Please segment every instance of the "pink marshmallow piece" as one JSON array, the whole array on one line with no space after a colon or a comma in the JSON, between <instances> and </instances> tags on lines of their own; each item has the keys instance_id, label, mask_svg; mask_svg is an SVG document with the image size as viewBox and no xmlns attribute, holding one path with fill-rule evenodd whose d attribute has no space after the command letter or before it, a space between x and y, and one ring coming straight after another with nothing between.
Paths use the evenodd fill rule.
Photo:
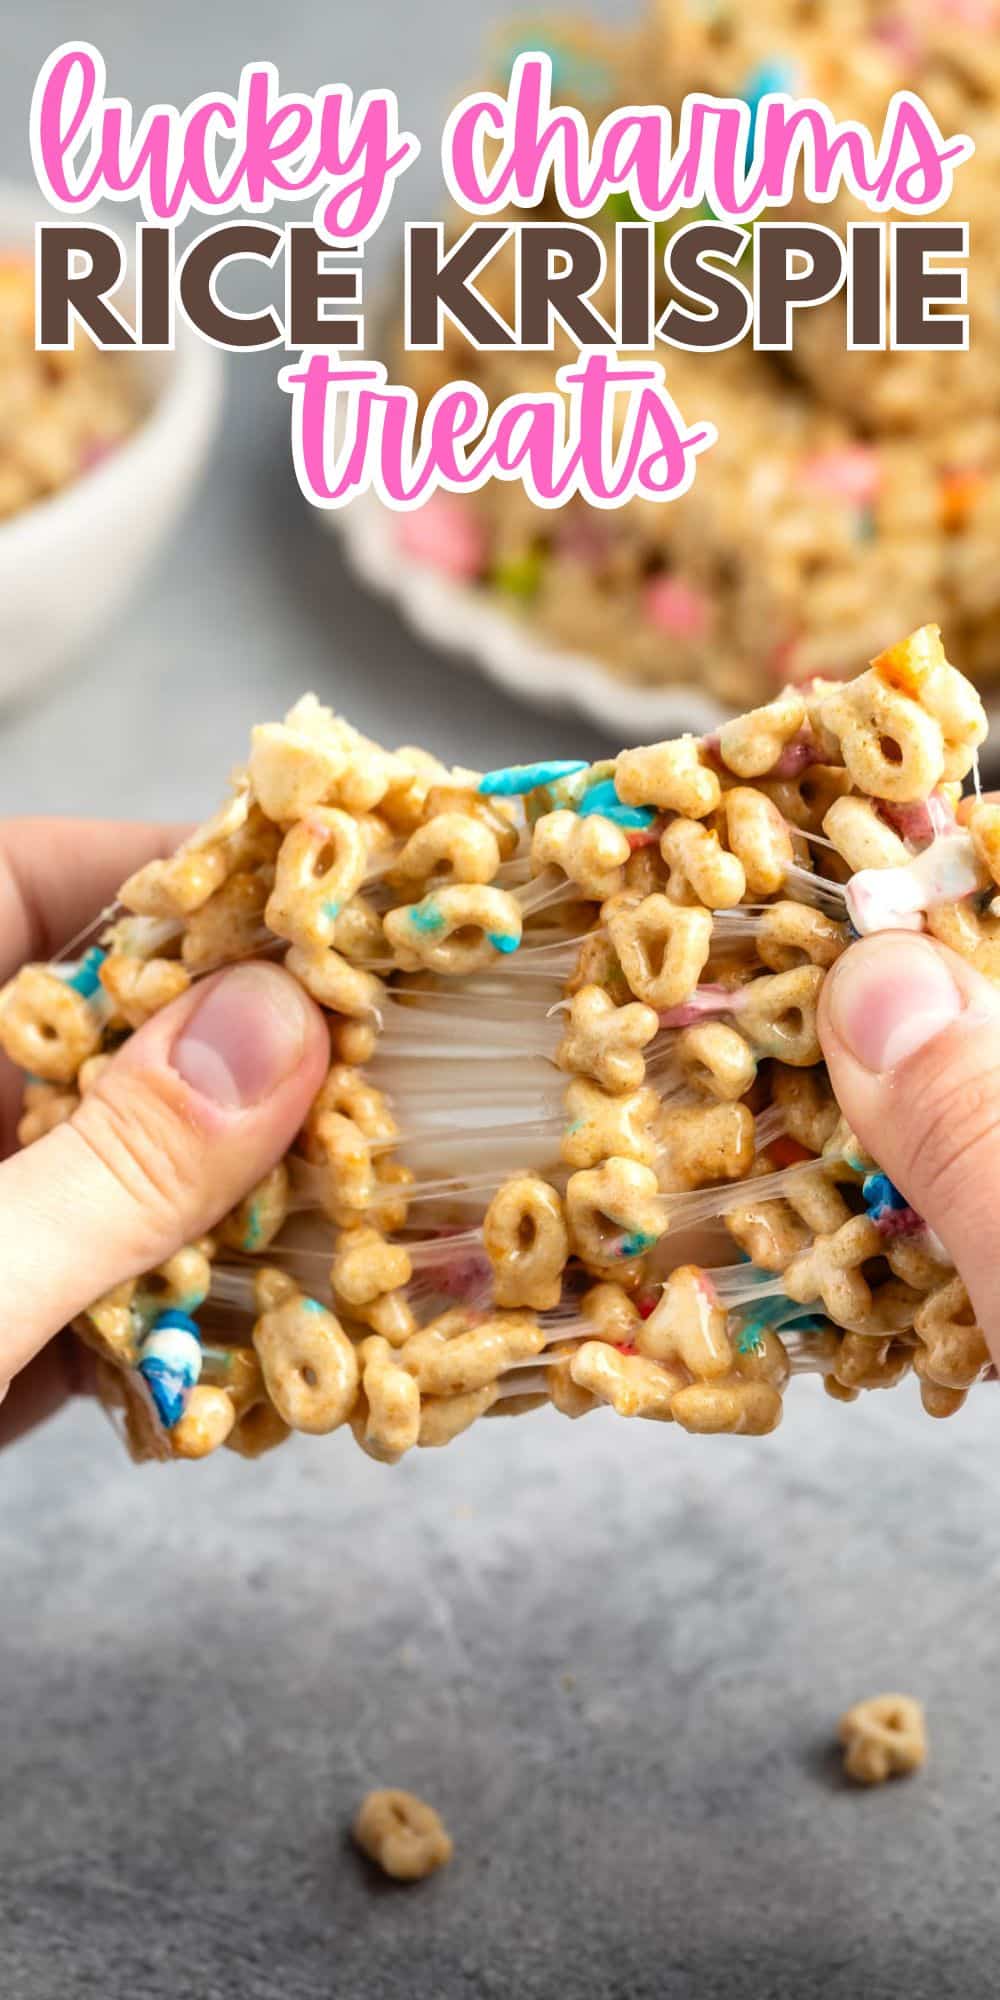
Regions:
<instances>
[{"instance_id":1,"label":"pink marshmallow piece","mask_svg":"<svg viewBox=\"0 0 1000 2000\"><path fill-rule=\"evenodd\" d=\"M646 586L643 599L645 615L652 623L673 636L696 639L706 636L712 623L713 607L703 592L675 577L663 576L652 579Z\"/></svg>"},{"instance_id":2,"label":"pink marshmallow piece","mask_svg":"<svg viewBox=\"0 0 1000 2000\"><path fill-rule=\"evenodd\" d=\"M814 488L858 506L870 505L877 497L881 481L881 472L877 455L867 447L859 445L815 454L805 460L801 468L803 479Z\"/></svg>"},{"instance_id":3,"label":"pink marshmallow piece","mask_svg":"<svg viewBox=\"0 0 1000 2000\"><path fill-rule=\"evenodd\" d=\"M424 505L400 515L397 533L398 544L406 555L427 566L444 572L458 580L470 580L479 575L485 566L486 554L485 534L481 523L468 506L447 496L435 494Z\"/></svg>"},{"instance_id":4,"label":"pink marshmallow piece","mask_svg":"<svg viewBox=\"0 0 1000 2000\"><path fill-rule=\"evenodd\" d=\"M997 25L998 11L994 0L938 0L939 11L946 16L973 30L991 31Z\"/></svg>"},{"instance_id":5,"label":"pink marshmallow piece","mask_svg":"<svg viewBox=\"0 0 1000 2000\"><path fill-rule=\"evenodd\" d=\"M879 809L881 815L907 843L918 846L926 845L937 836L953 836L957 830L956 817L950 804L936 789L926 801L895 805L883 801Z\"/></svg>"},{"instance_id":6,"label":"pink marshmallow piece","mask_svg":"<svg viewBox=\"0 0 1000 2000\"><path fill-rule=\"evenodd\" d=\"M903 69L911 72L918 67L923 53L921 41L914 24L901 15L884 20L873 28L871 37L894 56Z\"/></svg>"},{"instance_id":7,"label":"pink marshmallow piece","mask_svg":"<svg viewBox=\"0 0 1000 2000\"><path fill-rule=\"evenodd\" d=\"M695 1024L702 1019L716 1015L737 1012L744 1002L746 989L726 987L719 983L711 983L694 989L688 999L668 1009L659 1010L660 1029L682 1029Z\"/></svg>"}]
</instances>

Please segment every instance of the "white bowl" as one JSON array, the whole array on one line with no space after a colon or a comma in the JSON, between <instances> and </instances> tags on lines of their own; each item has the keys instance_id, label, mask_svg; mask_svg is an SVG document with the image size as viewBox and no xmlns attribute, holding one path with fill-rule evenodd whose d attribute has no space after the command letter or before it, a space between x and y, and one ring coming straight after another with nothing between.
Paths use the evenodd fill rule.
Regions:
<instances>
[{"instance_id":1,"label":"white bowl","mask_svg":"<svg viewBox=\"0 0 1000 2000\"><path fill-rule=\"evenodd\" d=\"M136 429L105 459L55 494L0 522L0 701L34 688L78 657L137 587L147 565L176 522L205 459L221 407L222 371L220 354L185 327L178 327L175 351L135 355L146 409ZM0 183L0 251L32 246L36 221L52 216L37 193ZM115 216L114 225L128 243L130 231ZM104 220L98 211L87 213L87 223Z\"/></svg>"}]
</instances>

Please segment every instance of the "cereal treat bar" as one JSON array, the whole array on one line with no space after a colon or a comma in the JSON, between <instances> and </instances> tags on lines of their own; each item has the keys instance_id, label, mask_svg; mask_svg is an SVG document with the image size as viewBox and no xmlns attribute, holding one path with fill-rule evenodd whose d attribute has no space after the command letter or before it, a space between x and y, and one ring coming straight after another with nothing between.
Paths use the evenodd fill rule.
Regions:
<instances>
[{"instance_id":1,"label":"cereal treat bar","mask_svg":"<svg viewBox=\"0 0 1000 2000\"><path fill-rule=\"evenodd\" d=\"M0 255L0 521L55 492L101 461L134 426L140 410L127 357L102 352L83 339L67 352L37 352L34 345L34 273L30 258Z\"/></svg>"},{"instance_id":2,"label":"cereal treat bar","mask_svg":"<svg viewBox=\"0 0 1000 2000\"><path fill-rule=\"evenodd\" d=\"M281 723L258 727L227 804L169 860L152 862L127 881L99 940L77 963L24 968L0 995L0 1044L27 1071L22 1142L71 1114L116 1045L196 978L250 954L278 955L328 1015L331 1068L290 1154L205 1238L93 1304L77 1330L99 1354L101 1382L136 1458L200 1458L222 1444L252 1457L297 1431L349 1429L366 1453L392 1464L414 1447L444 1445L480 1418L552 1406L572 1418L603 1405L703 1434L773 1431L791 1374L814 1370L841 1402L916 1374L927 1412L950 1416L990 1365L986 1344L949 1255L844 1125L822 1061L815 1016L825 973L857 932L922 925L990 976L999 977L1000 806L959 795L987 730L978 694L946 660L937 626L927 626L880 655L857 680L795 688L715 734L629 749L598 765L558 761L485 773L448 768L420 748L382 749L307 695Z\"/></svg>"},{"instance_id":3,"label":"cereal treat bar","mask_svg":"<svg viewBox=\"0 0 1000 2000\"><path fill-rule=\"evenodd\" d=\"M836 412L817 408L798 387L771 383L764 359L742 349L705 358L674 351L666 365L670 389L686 417L714 422L719 440L702 459L690 492L669 506L641 500L603 511L576 500L556 511L541 513L520 489L497 481L472 496L435 495L421 510L399 517L395 531L406 553L501 596L514 613L571 655L595 656L621 677L653 688L671 680L709 687L727 706L774 695L790 680L843 676L935 609L970 642L972 629L961 608L981 607L988 624L1000 599L995 553L1000 525L1000 482L975 497L955 479L948 488L955 530L942 531L944 482L950 465L933 443L898 437L877 446L851 433ZM495 401L527 385L523 362L545 359L482 354L470 370ZM420 354L403 361L422 393L440 387L454 358ZM989 662L977 609L973 662ZM982 425L981 444L995 428L1000 466L1000 426Z\"/></svg>"},{"instance_id":4,"label":"cereal treat bar","mask_svg":"<svg viewBox=\"0 0 1000 2000\"><path fill-rule=\"evenodd\" d=\"M661 0L634 36L592 41L560 24L522 24L515 45L549 49L556 97L582 103L593 130L611 104L662 102L674 111L695 88L758 102L769 90L819 94L840 114L865 120L878 132L896 89L920 90L944 129L971 133L978 151L958 172L954 199L941 216L971 224L969 352L847 352L843 297L796 314L793 350L784 355L758 354L746 340L732 351L700 355L658 346L668 385L685 419L715 423L720 441L700 459L691 491L670 505L636 501L606 512L576 502L552 512L535 509L517 485L496 482L473 496L441 496L393 524L404 555L488 595L566 654L596 660L621 679L651 688L677 682L709 690L731 708L771 699L787 682L841 676L931 615L942 617L973 678L984 686L1000 677L1000 437L995 388L1000 371L1000 228L993 193L1000 167L1000 7L987 0L931 8L929 0L818 0L816 5ZM477 351L448 323L442 352L393 352L393 371L426 401L449 380L472 379L495 405L513 392L552 388L556 369L576 352L563 329L553 354ZM608 271L592 302L613 324L615 311L614 227L635 213L617 197L591 223L608 238ZM510 319L515 303L515 261L509 245L476 279L483 296ZM857 212L845 198L806 213L843 233ZM509 36L495 54L493 79L504 83L515 47ZM687 210L655 232L660 253L672 229L705 214ZM551 203L537 218L556 219Z\"/></svg>"},{"instance_id":5,"label":"cereal treat bar","mask_svg":"<svg viewBox=\"0 0 1000 2000\"><path fill-rule=\"evenodd\" d=\"M828 305L799 315L791 364L818 398L874 432L952 433L994 406L1000 363L1000 227L994 195L1000 163L1000 6L989 0L823 0L803 8L796 0L767 0L767 4L720 0L709 6L655 0L636 46L635 88L677 112L686 93L697 90L745 98L753 107L771 91L820 98L841 118L858 119L878 135L893 94L902 89L914 90L927 104L944 134L965 133L975 141L975 153L958 171L953 199L931 218L970 224L969 300L971 331L969 352L847 351L843 293ZM842 196L819 212L800 209L843 233L850 220L872 221L871 212Z\"/></svg>"}]
</instances>

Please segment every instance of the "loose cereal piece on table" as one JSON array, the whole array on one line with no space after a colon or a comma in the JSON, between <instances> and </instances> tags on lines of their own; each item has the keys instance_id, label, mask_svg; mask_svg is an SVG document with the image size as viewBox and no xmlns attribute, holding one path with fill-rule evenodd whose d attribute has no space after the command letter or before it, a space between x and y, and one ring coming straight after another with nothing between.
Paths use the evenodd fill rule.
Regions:
<instances>
[{"instance_id":1,"label":"loose cereal piece on table","mask_svg":"<svg viewBox=\"0 0 1000 2000\"><path fill-rule=\"evenodd\" d=\"M352 1828L354 1840L364 1853L386 1874L399 1881L414 1881L423 1879L451 1861L454 1849L452 1840L437 1812L413 1793L396 1788L369 1791L360 1807Z\"/></svg>"},{"instance_id":2,"label":"loose cereal piece on table","mask_svg":"<svg viewBox=\"0 0 1000 2000\"><path fill-rule=\"evenodd\" d=\"M923 1766L928 1755L924 1707L913 1697L900 1694L886 1694L868 1698L856 1704L842 1716L838 1730L839 1740L844 1750L844 1770L849 1777L861 1784L880 1784L892 1777L908 1775Z\"/></svg>"}]
</instances>

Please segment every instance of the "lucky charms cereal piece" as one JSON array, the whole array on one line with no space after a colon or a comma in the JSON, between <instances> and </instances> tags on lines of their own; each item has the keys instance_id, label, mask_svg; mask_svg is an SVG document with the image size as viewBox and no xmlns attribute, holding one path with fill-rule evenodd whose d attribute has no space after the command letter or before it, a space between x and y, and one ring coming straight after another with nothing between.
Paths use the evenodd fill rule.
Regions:
<instances>
[{"instance_id":1,"label":"lucky charms cereal piece","mask_svg":"<svg viewBox=\"0 0 1000 2000\"><path fill-rule=\"evenodd\" d=\"M800 694L789 689L773 703L723 724L718 733L719 753L728 770L738 777L749 780L776 771L789 747L799 735L806 720L805 707ZM781 775L794 775L790 770Z\"/></svg>"},{"instance_id":2,"label":"lucky charms cereal piece","mask_svg":"<svg viewBox=\"0 0 1000 2000\"><path fill-rule=\"evenodd\" d=\"M640 1354L627 1354L602 1342L588 1341L579 1347L569 1363L569 1372L573 1383L598 1401L608 1404L618 1415L664 1422L672 1421L672 1400L685 1381L681 1373Z\"/></svg>"},{"instance_id":3,"label":"lucky charms cereal piece","mask_svg":"<svg viewBox=\"0 0 1000 2000\"><path fill-rule=\"evenodd\" d=\"M334 1315L314 1299L303 1295L283 1273L264 1269L257 1279L257 1297L265 1307L253 1328L253 1340L271 1402L289 1428L320 1434L334 1430L349 1417L358 1389L359 1373L356 1352Z\"/></svg>"},{"instance_id":4,"label":"lucky charms cereal piece","mask_svg":"<svg viewBox=\"0 0 1000 2000\"><path fill-rule=\"evenodd\" d=\"M516 951L521 940L522 920L520 906L511 895L495 887L461 884L434 891L417 904L402 906L388 912L384 920L385 936L405 969L415 970L421 966L454 977L488 966L495 958Z\"/></svg>"},{"instance_id":5,"label":"lucky charms cereal piece","mask_svg":"<svg viewBox=\"0 0 1000 2000\"><path fill-rule=\"evenodd\" d=\"M732 1366L733 1352L728 1333L727 1317L708 1275L696 1266L684 1266L671 1273L651 1315L641 1323L635 1339L640 1352L658 1361L677 1363L696 1381L708 1380L727 1374Z\"/></svg>"},{"instance_id":6,"label":"lucky charms cereal piece","mask_svg":"<svg viewBox=\"0 0 1000 2000\"><path fill-rule=\"evenodd\" d=\"M555 1307L561 1298L563 1273L569 1252L569 1240L560 1193L538 1175L519 1175L503 1184L487 1208L483 1225L483 1243L493 1268L493 1296L497 1306L507 1308L529 1307L538 1312Z\"/></svg>"},{"instance_id":7,"label":"lucky charms cereal piece","mask_svg":"<svg viewBox=\"0 0 1000 2000\"><path fill-rule=\"evenodd\" d=\"M421 1418L421 1398L419 1386L412 1373L405 1369L385 1338L373 1334L362 1342L359 1352L362 1374L363 1396L355 1406L351 1421L355 1436L369 1455L389 1464L395 1463L418 1443Z\"/></svg>"},{"instance_id":8,"label":"lucky charms cereal piece","mask_svg":"<svg viewBox=\"0 0 1000 2000\"><path fill-rule=\"evenodd\" d=\"M577 1078L567 1088L564 1099L567 1123L560 1147L560 1159L571 1168L595 1167L604 1159L614 1156L633 1159L650 1166L655 1165L660 1143L657 1128L661 1113L660 1096L653 1086L646 1086L634 1092L614 1095L603 1091L589 1079Z\"/></svg>"},{"instance_id":9,"label":"lucky charms cereal piece","mask_svg":"<svg viewBox=\"0 0 1000 2000\"><path fill-rule=\"evenodd\" d=\"M712 947L712 917L706 909L678 905L662 894L653 894L636 903L629 897L616 898L607 907L608 930L632 994L656 1010L673 1008L688 999L696 988Z\"/></svg>"},{"instance_id":10,"label":"lucky charms cereal piece","mask_svg":"<svg viewBox=\"0 0 1000 2000\"><path fill-rule=\"evenodd\" d=\"M126 881L120 892L120 901L135 914L158 918L183 918L202 906L218 890L237 864L241 853L240 840L250 818L250 795L246 789L239 789L209 822L195 830L168 859L150 861Z\"/></svg>"},{"instance_id":11,"label":"lucky charms cereal piece","mask_svg":"<svg viewBox=\"0 0 1000 2000\"><path fill-rule=\"evenodd\" d=\"M773 802L762 793L741 785L726 792L723 804L728 845L743 867L748 895L752 898L772 896L782 889L794 857L791 834Z\"/></svg>"},{"instance_id":12,"label":"lucky charms cereal piece","mask_svg":"<svg viewBox=\"0 0 1000 2000\"><path fill-rule=\"evenodd\" d=\"M344 908L363 883L368 863L368 846L362 824L350 814L337 808L316 806L288 830L278 855L273 889L265 911L265 921L272 931L307 951L318 950L331 943L336 923Z\"/></svg>"},{"instance_id":13,"label":"lucky charms cereal piece","mask_svg":"<svg viewBox=\"0 0 1000 2000\"><path fill-rule=\"evenodd\" d=\"M413 881L428 883L433 879L443 886L449 883L486 884L491 883L502 862L496 834L482 820L470 813L445 810L426 821L411 834L392 870L392 879L405 883Z\"/></svg>"},{"instance_id":14,"label":"lucky charms cereal piece","mask_svg":"<svg viewBox=\"0 0 1000 2000\"><path fill-rule=\"evenodd\" d=\"M93 1002L54 971L40 965L27 965L0 991L0 1045L9 1058L33 1077L58 1084L71 1083L83 1062L100 1048L103 1022Z\"/></svg>"},{"instance_id":15,"label":"lucky charms cereal piece","mask_svg":"<svg viewBox=\"0 0 1000 2000\"><path fill-rule=\"evenodd\" d=\"M678 903L699 903L708 909L729 909L738 905L746 893L746 874L738 856L723 849L717 832L698 821L676 818L667 827L660 839L661 856L670 869L666 893Z\"/></svg>"},{"instance_id":16,"label":"lucky charms cereal piece","mask_svg":"<svg viewBox=\"0 0 1000 2000\"><path fill-rule=\"evenodd\" d=\"M702 819L719 805L721 794L719 779L706 761L701 744L691 735L678 740L620 753L615 765L615 788L622 801L629 804L655 806L658 810L676 812L695 819Z\"/></svg>"},{"instance_id":17,"label":"lucky charms cereal piece","mask_svg":"<svg viewBox=\"0 0 1000 2000\"><path fill-rule=\"evenodd\" d=\"M892 1777L909 1775L924 1765L927 1754L926 1722L923 1706L912 1695L886 1694L868 1698L856 1704L842 1716L838 1729L839 1740L844 1750L844 1771L859 1784L879 1784Z\"/></svg>"},{"instance_id":18,"label":"lucky charms cereal piece","mask_svg":"<svg viewBox=\"0 0 1000 2000\"><path fill-rule=\"evenodd\" d=\"M626 832L606 818L597 816L581 818L574 811L560 810L542 816L535 824L532 837L532 862L538 872L555 867L587 895L601 901L621 891L624 886L624 868L632 852Z\"/></svg>"},{"instance_id":19,"label":"lucky charms cereal piece","mask_svg":"<svg viewBox=\"0 0 1000 2000\"><path fill-rule=\"evenodd\" d=\"M756 1056L745 1038L735 1027L717 1021L707 1021L687 1027L679 1034L675 1051L677 1062L689 1086L705 1094L729 1101L741 1100L754 1084L757 1072Z\"/></svg>"},{"instance_id":20,"label":"lucky charms cereal piece","mask_svg":"<svg viewBox=\"0 0 1000 2000\"><path fill-rule=\"evenodd\" d=\"M640 1088L645 1076L644 1050L657 1034L659 1022L655 1010L638 1002L618 1007L600 986L590 984L579 989L568 1004L566 1030L554 1057L560 1069L590 1077L609 1093L628 1092Z\"/></svg>"},{"instance_id":21,"label":"lucky charms cereal piece","mask_svg":"<svg viewBox=\"0 0 1000 2000\"><path fill-rule=\"evenodd\" d=\"M183 1411L171 1433L171 1447L175 1458L198 1459L208 1456L228 1439L236 1421L236 1412L231 1398L224 1388L199 1383L189 1390Z\"/></svg>"},{"instance_id":22,"label":"lucky charms cereal piece","mask_svg":"<svg viewBox=\"0 0 1000 2000\"><path fill-rule=\"evenodd\" d=\"M480 1318L457 1309L446 1312L411 1336L398 1356L401 1367L415 1379L422 1395L446 1396L463 1395L497 1381L507 1371L535 1358L544 1348L546 1334L532 1313L511 1311Z\"/></svg>"},{"instance_id":23,"label":"lucky charms cereal piece","mask_svg":"<svg viewBox=\"0 0 1000 2000\"><path fill-rule=\"evenodd\" d=\"M453 1843L436 1811L412 1793L397 1789L371 1790L362 1802L354 1821L353 1836L358 1846L385 1874L399 1881L413 1881L425 1878L450 1861L453 1854Z\"/></svg>"}]
</instances>

